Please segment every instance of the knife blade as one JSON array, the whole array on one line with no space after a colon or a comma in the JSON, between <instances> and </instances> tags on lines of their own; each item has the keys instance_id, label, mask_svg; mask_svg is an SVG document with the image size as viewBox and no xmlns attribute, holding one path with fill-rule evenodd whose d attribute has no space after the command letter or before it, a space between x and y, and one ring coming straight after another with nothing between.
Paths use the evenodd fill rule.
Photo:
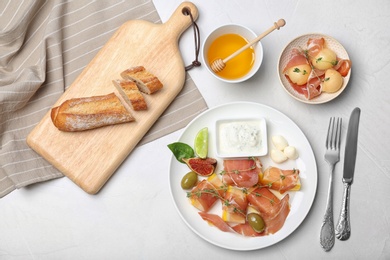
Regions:
<instances>
[{"instance_id":1,"label":"knife blade","mask_svg":"<svg viewBox=\"0 0 390 260\"><path fill-rule=\"evenodd\" d=\"M342 206L337 226L336 227L336 237L340 240L347 240L350 236L351 232L350 219L350 211L349 207L350 203L350 199L351 185L353 181L355 168L357 151L358 139L358 132L360 117L361 109L357 107L352 111L348 125L347 135L345 148L343 178L342 178L344 189L343 193Z\"/></svg>"},{"instance_id":2,"label":"knife blade","mask_svg":"<svg viewBox=\"0 0 390 260\"><path fill-rule=\"evenodd\" d=\"M360 115L360 108L355 108L352 112L349 122L348 127L346 142L345 151L344 170L343 175L343 182L347 182L352 184L354 174L356 159L357 152L358 136L358 131Z\"/></svg>"}]
</instances>

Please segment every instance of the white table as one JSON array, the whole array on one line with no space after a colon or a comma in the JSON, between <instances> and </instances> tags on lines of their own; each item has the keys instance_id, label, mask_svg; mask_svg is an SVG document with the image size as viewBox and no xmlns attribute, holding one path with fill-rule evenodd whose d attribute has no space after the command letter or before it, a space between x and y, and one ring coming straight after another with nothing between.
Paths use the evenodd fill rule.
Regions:
<instances>
[{"instance_id":1,"label":"white table","mask_svg":"<svg viewBox=\"0 0 390 260\"><path fill-rule=\"evenodd\" d=\"M311 210L299 228L288 237L275 245L260 250L244 252L227 250L213 245L200 238L186 226L175 209L168 186L168 173L171 154L166 145L176 141L184 131L180 130L134 150L98 195L88 195L68 179L63 178L34 185L13 192L0 200L0 259L202 259L256 259L260 258L283 259L390 259L390 220L389 197L390 178L389 139L390 113L388 76L390 71L390 34L388 28L390 21L390 3L384 0L375 2L365 1L253 1L193 0L201 13L198 20L202 41L214 27L231 22L246 25L259 34L280 18L284 18L287 23L285 27L262 40L265 55L261 69L250 81L237 85L222 83L210 75L204 67L193 69L190 73L210 108L233 101L249 101L261 103L272 107L287 115L302 129L311 144L317 161L318 173L318 187L316 196ZM331 102L321 105L308 105L292 99L282 88L277 77L276 66L282 48L292 39L299 35L313 32L323 33L338 39L346 48L353 63L352 76L349 85L342 95ZM351 110L356 107L361 107L358 151L354 182L352 186L351 214L352 234L349 240L342 242L336 239L336 244L330 252L324 252L319 244L319 232L325 208L328 183L328 167L323 158L325 138L329 117L340 116L344 119L342 148L344 148L347 123ZM343 165L342 161L337 164L334 182L334 211L336 222L341 204L342 188L341 178ZM155 0L154 3L164 23L181 1L177 0ZM179 44L185 60L188 64L194 59L192 31L186 31Z\"/></svg>"}]
</instances>

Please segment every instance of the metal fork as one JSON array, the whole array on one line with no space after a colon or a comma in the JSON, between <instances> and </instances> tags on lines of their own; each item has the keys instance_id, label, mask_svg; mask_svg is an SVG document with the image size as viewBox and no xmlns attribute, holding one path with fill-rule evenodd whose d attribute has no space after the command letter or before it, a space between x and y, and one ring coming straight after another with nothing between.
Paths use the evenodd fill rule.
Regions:
<instances>
[{"instance_id":1,"label":"metal fork","mask_svg":"<svg viewBox=\"0 0 390 260\"><path fill-rule=\"evenodd\" d=\"M329 182L327 202L326 209L321 228L320 237L320 242L322 247L325 251L329 251L333 247L335 240L335 235L333 217L333 176L335 165L339 160L340 156L340 140L342 120L343 119L339 118L331 117L330 119L326 141L326 146L325 159L329 165L331 172L329 178Z\"/></svg>"}]
</instances>

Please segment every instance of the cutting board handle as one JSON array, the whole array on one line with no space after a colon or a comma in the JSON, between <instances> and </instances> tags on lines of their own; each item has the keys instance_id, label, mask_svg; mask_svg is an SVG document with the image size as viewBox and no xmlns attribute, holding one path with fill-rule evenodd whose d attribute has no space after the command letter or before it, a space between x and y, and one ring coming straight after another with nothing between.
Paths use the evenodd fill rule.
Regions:
<instances>
[{"instance_id":1,"label":"cutting board handle","mask_svg":"<svg viewBox=\"0 0 390 260\"><path fill-rule=\"evenodd\" d=\"M174 12L169 19L169 20L163 25L168 27L172 32L172 34L176 35L177 37L175 38L179 38L180 36L192 23L190 16L186 12L186 11L190 11L195 22L198 17L199 13L197 8L193 3L189 2L182 2Z\"/></svg>"}]
</instances>

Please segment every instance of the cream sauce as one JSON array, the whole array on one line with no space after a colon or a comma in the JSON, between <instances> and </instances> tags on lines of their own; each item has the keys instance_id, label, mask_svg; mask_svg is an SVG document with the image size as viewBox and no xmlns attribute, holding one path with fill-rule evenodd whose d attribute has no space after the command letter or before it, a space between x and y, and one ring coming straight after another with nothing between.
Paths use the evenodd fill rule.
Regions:
<instances>
[{"instance_id":1,"label":"cream sauce","mask_svg":"<svg viewBox=\"0 0 390 260\"><path fill-rule=\"evenodd\" d=\"M234 154L241 155L247 155L259 153L261 149L262 144L260 123L258 121L248 120L249 121L229 122L224 122L219 125L219 153L226 155Z\"/></svg>"}]
</instances>

